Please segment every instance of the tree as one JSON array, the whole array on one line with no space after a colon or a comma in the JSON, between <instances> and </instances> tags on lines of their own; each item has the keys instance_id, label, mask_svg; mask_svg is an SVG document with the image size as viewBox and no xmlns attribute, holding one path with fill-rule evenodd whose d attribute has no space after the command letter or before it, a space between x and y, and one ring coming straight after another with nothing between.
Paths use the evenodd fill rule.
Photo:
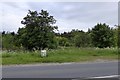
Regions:
<instances>
[{"instance_id":1,"label":"tree","mask_svg":"<svg viewBox=\"0 0 120 80\"><path fill-rule=\"evenodd\" d=\"M2 34L3 36L5 33L5 31L3 31Z\"/></svg>"},{"instance_id":2,"label":"tree","mask_svg":"<svg viewBox=\"0 0 120 80\"><path fill-rule=\"evenodd\" d=\"M67 47L71 45L69 41L66 37L57 37L58 45L61 46Z\"/></svg>"},{"instance_id":3,"label":"tree","mask_svg":"<svg viewBox=\"0 0 120 80\"><path fill-rule=\"evenodd\" d=\"M75 29L73 29L69 32L65 32L60 35L64 38L60 40L62 41L59 41L60 43L67 43L68 46L73 46L80 47L89 47L90 45L90 40L91 42L90 37L88 33L81 30ZM67 40L64 39L65 37L66 39ZM65 45L66 44L64 44L64 45ZM70 45L68 45L68 44L69 44Z\"/></svg>"},{"instance_id":4,"label":"tree","mask_svg":"<svg viewBox=\"0 0 120 80\"><path fill-rule=\"evenodd\" d=\"M118 25L118 36L117 34L118 38L117 40L118 40L117 46L118 44L118 48L120 48L120 25Z\"/></svg>"},{"instance_id":5,"label":"tree","mask_svg":"<svg viewBox=\"0 0 120 80\"><path fill-rule=\"evenodd\" d=\"M114 41L112 40L114 40L113 35L113 33L110 27L109 26L109 25L104 24L106 23L103 24L99 23L101 24L97 24L93 29L92 27L91 36L93 45L96 47L102 48L107 47L111 47L113 45Z\"/></svg>"},{"instance_id":6,"label":"tree","mask_svg":"<svg viewBox=\"0 0 120 80\"><path fill-rule=\"evenodd\" d=\"M113 39L114 42L113 47L118 47L118 27L114 27L116 28L112 29L112 31L114 35L113 34L114 40Z\"/></svg>"},{"instance_id":7,"label":"tree","mask_svg":"<svg viewBox=\"0 0 120 80\"><path fill-rule=\"evenodd\" d=\"M75 38L75 46L78 47L89 47L90 45L90 38L88 34L84 32L81 32L73 38Z\"/></svg>"},{"instance_id":8,"label":"tree","mask_svg":"<svg viewBox=\"0 0 120 80\"><path fill-rule=\"evenodd\" d=\"M58 28L57 26L53 26L54 23L55 25L56 21L53 17L54 16L50 16L48 12L43 10L42 9L40 13L39 13L36 11L30 11L30 9L26 17L25 16L21 22L21 23L25 25L23 28L19 28L17 37L18 39L19 44L29 50L32 50L33 48L41 50L42 49L49 48L50 45L53 45L55 40L54 41L55 37L54 39L55 35L54 30L57 30Z\"/></svg>"},{"instance_id":9,"label":"tree","mask_svg":"<svg viewBox=\"0 0 120 80\"><path fill-rule=\"evenodd\" d=\"M3 35L2 33L2 48L8 50L12 50L17 48L15 45L15 34L13 35L11 34L15 32L7 33L9 32L5 33L5 30Z\"/></svg>"}]
</instances>

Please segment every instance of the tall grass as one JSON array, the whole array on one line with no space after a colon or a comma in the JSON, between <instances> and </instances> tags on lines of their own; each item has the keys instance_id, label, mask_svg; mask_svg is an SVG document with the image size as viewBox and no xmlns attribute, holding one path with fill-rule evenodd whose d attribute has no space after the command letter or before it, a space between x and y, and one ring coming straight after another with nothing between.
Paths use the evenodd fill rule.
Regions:
<instances>
[{"instance_id":1,"label":"tall grass","mask_svg":"<svg viewBox=\"0 0 120 80\"><path fill-rule=\"evenodd\" d=\"M106 60L118 59L118 53L117 49L104 49L88 48L77 48L72 47L68 48L64 48L52 50L48 50L47 52L48 56L46 57L41 57L40 55L40 51L28 52L30 51L23 51L7 52L3 52L2 55L2 63L3 65L10 64L22 64L37 63L50 63L50 62L54 63L59 62L59 63L66 62L73 62L88 61L99 59L108 59Z\"/></svg>"}]
</instances>

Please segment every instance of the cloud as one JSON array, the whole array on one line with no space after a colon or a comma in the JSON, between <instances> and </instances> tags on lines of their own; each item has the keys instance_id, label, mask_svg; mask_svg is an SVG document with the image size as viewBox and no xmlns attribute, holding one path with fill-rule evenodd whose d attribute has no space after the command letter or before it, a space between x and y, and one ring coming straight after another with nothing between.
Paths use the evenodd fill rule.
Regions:
<instances>
[{"instance_id":1,"label":"cloud","mask_svg":"<svg viewBox=\"0 0 120 80\"><path fill-rule=\"evenodd\" d=\"M24 17L27 13L29 7L28 7L26 3L22 3L10 2L4 2L6 3L1 3L2 7L2 13L1 11L2 16L1 14L0 17L2 17L1 23L2 21L2 26L3 32L4 30L7 31L11 31L9 32L13 31L17 32L18 28L23 26L21 23L22 18L23 20L23 15Z\"/></svg>"},{"instance_id":2,"label":"cloud","mask_svg":"<svg viewBox=\"0 0 120 80\"><path fill-rule=\"evenodd\" d=\"M60 32L69 31L72 29L78 29L82 30L87 31L88 28L92 28L96 23L106 23L110 25L110 26L114 26L118 21L118 7L117 2L3 2L5 3L0 3L2 5L1 12L2 10L0 17L2 17L2 21L1 21L3 24L3 30L8 31L16 31L17 33L18 28L24 26L20 23L23 18L24 17L25 17L28 12L29 8L31 10L37 10L39 13L41 10L42 9L47 10L50 14L51 16L52 14L57 21L56 25L60 26L59 27Z\"/></svg>"},{"instance_id":3,"label":"cloud","mask_svg":"<svg viewBox=\"0 0 120 80\"><path fill-rule=\"evenodd\" d=\"M66 31L70 31L68 30L75 28L73 29L78 29L86 31L89 29L87 28L91 28L98 23L106 23L110 25L112 27L114 27L115 23L116 25L118 21L118 14L117 7L118 9L117 3L109 3L111 2L107 3L109 2L105 3L100 3L96 2L92 3L58 3L63 6L61 6L62 9L61 14L62 12L61 16L60 13L58 16L60 15L59 20L58 18L58 23L56 23L60 25L60 29L62 32ZM62 20L63 19L65 20Z\"/></svg>"},{"instance_id":4,"label":"cloud","mask_svg":"<svg viewBox=\"0 0 120 80\"><path fill-rule=\"evenodd\" d=\"M74 9L72 9L68 11L65 10L64 15L66 15L65 19L68 20L74 20L82 22L100 22L98 21L102 22L100 21L104 22L103 21L107 22L116 23L117 21L117 3L71 3L69 4L74 5ZM67 5L65 6L70 6L71 5ZM65 3L63 4L65 5Z\"/></svg>"}]
</instances>

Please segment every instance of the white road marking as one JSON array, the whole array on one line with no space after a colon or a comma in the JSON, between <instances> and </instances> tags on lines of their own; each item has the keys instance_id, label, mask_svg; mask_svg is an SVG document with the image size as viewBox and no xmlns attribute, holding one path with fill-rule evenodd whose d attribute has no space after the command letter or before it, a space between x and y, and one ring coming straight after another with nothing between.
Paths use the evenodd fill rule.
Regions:
<instances>
[{"instance_id":1,"label":"white road marking","mask_svg":"<svg viewBox=\"0 0 120 80\"><path fill-rule=\"evenodd\" d=\"M106 79L113 78L120 78L120 75L111 75L109 76L103 76L95 77L91 77L85 78L85 80L88 79L103 79L108 78ZM81 80L78 78L74 78L76 79L71 79L74 80Z\"/></svg>"},{"instance_id":2,"label":"white road marking","mask_svg":"<svg viewBox=\"0 0 120 80\"><path fill-rule=\"evenodd\" d=\"M111 76L106 76L94 77L89 77L93 79L95 78L99 79L97 78L119 78L120 76L120 75L109 75Z\"/></svg>"}]
</instances>

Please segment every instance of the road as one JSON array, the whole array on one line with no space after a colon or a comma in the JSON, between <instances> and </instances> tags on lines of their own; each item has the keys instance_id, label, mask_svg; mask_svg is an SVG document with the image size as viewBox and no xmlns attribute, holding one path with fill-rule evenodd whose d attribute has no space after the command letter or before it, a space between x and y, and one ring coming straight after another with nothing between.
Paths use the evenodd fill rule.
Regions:
<instances>
[{"instance_id":1,"label":"road","mask_svg":"<svg viewBox=\"0 0 120 80\"><path fill-rule=\"evenodd\" d=\"M73 78L90 77L94 77L105 76L114 75L118 75L118 62L116 61L112 61L114 62L95 62L79 63L63 64L55 64L47 65L41 64L37 65L17 66L3 66L2 69L2 77L5 78Z\"/></svg>"}]
</instances>

